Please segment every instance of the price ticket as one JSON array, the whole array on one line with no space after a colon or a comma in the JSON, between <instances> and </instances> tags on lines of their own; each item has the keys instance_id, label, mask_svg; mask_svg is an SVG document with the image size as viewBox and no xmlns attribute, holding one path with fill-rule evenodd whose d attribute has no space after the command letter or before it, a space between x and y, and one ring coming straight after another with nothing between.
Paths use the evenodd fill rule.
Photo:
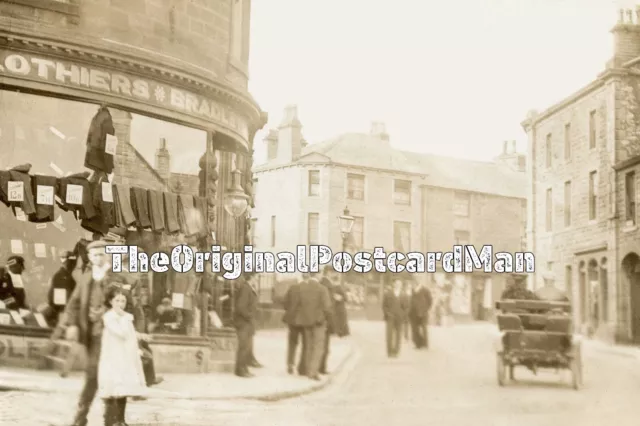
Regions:
<instances>
[{"instance_id":1,"label":"price ticket","mask_svg":"<svg viewBox=\"0 0 640 426\"><path fill-rule=\"evenodd\" d=\"M67 186L66 199L66 203L68 204L81 205L83 196L83 188L81 185L69 184Z\"/></svg>"},{"instance_id":2,"label":"price ticket","mask_svg":"<svg viewBox=\"0 0 640 426\"><path fill-rule=\"evenodd\" d=\"M118 138L114 135L111 135L107 134L106 137L105 151L107 154L114 155L115 157L118 142Z\"/></svg>"},{"instance_id":3,"label":"price ticket","mask_svg":"<svg viewBox=\"0 0 640 426\"><path fill-rule=\"evenodd\" d=\"M20 181L8 181L8 201L13 202L20 202L24 201L24 183Z\"/></svg>"},{"instance_id":4,"label":"price ticket","mask_svg":"<svg viewBox=\"0 0 640 426\"><path fill-rule=\"evenodd\" d=\"M54 205L54 188L51 186L41 185L37 185L37 204L46 205Z\"/></svg>"},{"instance_id":5,"label":"price ticket","mask_svg":"<svg viewBox=\"0 0 640 426\"><path fill-rule=\"evenodd\" d=\"M113 202L113 196L112 187L111 183L107 182L104 182L100 185L102 185L102 198L104 202Z\"/></svg>"}]
</instances>

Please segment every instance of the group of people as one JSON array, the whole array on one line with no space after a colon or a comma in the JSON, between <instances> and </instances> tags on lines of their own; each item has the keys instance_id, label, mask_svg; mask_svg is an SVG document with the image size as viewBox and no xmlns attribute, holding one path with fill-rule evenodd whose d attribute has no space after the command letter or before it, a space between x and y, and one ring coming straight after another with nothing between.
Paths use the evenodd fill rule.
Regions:
<instances>
[{"instance_id":1,"label":"group of people","mask_svg":"<svg viewBox=\"0 0 640 426\"><path fill-rule=\"evenodd\" d=\"M404 285L402 280L396 279L393 283L392 288L386 291L383 298L382 308L386 327L386 338L387 354L389 358L395 358L399 356L403 334L408 334L410 326L412 341L417 349L429 348L428 325L429 314L433 301L431 293L425 285L420 282Z\"/></svg>"},{"instance_id":2,"label":"group of people","mask_svg":"<svg viewBox=\"0 0 640 426\"><path fill-rule=\"evenodd\" d=\"M346 302L346 294L335 271L326 266L321 273L304 273L300 281L290 286L285 296L283 321L288 327L287 370L290 375L296 373L316 381L321 380L321 376L329 373L327 367L331 343L331 336L345 337L350 334L347 315ZM297 349L301 342L301 352L296 364Z\"/></svg>"}]
</instances>

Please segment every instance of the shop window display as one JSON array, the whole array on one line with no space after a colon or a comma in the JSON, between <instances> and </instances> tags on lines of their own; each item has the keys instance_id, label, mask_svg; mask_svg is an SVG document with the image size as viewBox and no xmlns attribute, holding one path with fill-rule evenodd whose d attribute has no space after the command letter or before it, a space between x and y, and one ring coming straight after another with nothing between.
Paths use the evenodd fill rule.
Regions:
<instances>
[{"instance_id":1,"label":"shop window display","mask_svg":"<svg viewBox=\"0 0 640 426\"><path fill-rule=\"evenodd\" d=\"M18 202L14 199L3 200L4 206L0 206L0 262L5 263L11 255L20 255L26 260L23 277L28 306L35 312L47 304L51 276L61 268L59 253L76 250L99 233L120 236L130 245L136 245L149 254L159 251L169 252L176 244L193 244L193 236L207 232L204 217L206 206L199 196L198 161L205 151L207 137L206 132L138 115L108 107L8 91L0 91L0 150L0 182L6 198L18 172L30 177L31 195L34 201L31 207L25 198ZM137 283L136 300L153 332L196 335L199 331L202 275L194 272L183 274L170 271L165 273L131 273ZM55 191L46 195L54 199L52 209L33 211L47 197L34 189L48 177L55 182ZM90 157L87 141L104 139L97 157ZM72 206L69 193L81 186L78 204ZM211 288L207 298L220 299ZM103 156L114 148L115 139L115 156ZM85 262L79 261L77 267L82 267ZM188 220L195 215L199 220Z\"/></svg>"}]
</instances>

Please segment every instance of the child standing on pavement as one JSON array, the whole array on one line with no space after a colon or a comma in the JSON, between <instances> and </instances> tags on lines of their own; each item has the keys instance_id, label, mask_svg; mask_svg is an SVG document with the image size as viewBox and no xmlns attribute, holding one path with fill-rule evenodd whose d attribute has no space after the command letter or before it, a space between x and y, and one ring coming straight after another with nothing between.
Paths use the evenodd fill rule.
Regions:
<instances>
[{"instance_id":1,"label":"child standing on pavement","mask_svg":"<svg viewBox=\"0 0 640 426\"><path fill-rule=\"evenodd\" d=\"M127 397L144 396L146 388L146 384L138 343L138 337L133 324L133 315L124 311L127 301L124 291L116 287L112 287L107 293L105 299L105 305L109 310L103 315L104 330L102 335L101 350L98 371L98 391L99 397L105 400L104 426L126 426L125 415Z\"/></svg>"}]
</instances>

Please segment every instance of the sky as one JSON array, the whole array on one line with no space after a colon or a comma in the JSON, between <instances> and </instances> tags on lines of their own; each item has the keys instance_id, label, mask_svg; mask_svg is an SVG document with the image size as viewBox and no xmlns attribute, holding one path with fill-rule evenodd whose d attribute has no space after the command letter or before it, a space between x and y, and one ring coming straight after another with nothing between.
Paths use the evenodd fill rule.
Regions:
<instances>
[{"instance_id":1,"label":"sky","mask_svg":"<svg viewBox=\"0 0 640 426\"><path fill-rule=\"evenodd\" d=\"M249 91L269 115L269 125L255 138L256 164L264 162L266 148L262 140L266 129L278 127L285 105L297 104L305 139L310 143L319 142L346 132L369 132L371 121L384 121L393 147L406 150L480 160L490 160L500 153L504 140L517 140L520 151L526 150L526 135L520 125L530 109L544 110L590 82L603 70L613 51L613 38L609 31L617 22L619 7L635 7L634 1L595 0L337 0L252 0Z\"/></svg>"}]
</instances>

